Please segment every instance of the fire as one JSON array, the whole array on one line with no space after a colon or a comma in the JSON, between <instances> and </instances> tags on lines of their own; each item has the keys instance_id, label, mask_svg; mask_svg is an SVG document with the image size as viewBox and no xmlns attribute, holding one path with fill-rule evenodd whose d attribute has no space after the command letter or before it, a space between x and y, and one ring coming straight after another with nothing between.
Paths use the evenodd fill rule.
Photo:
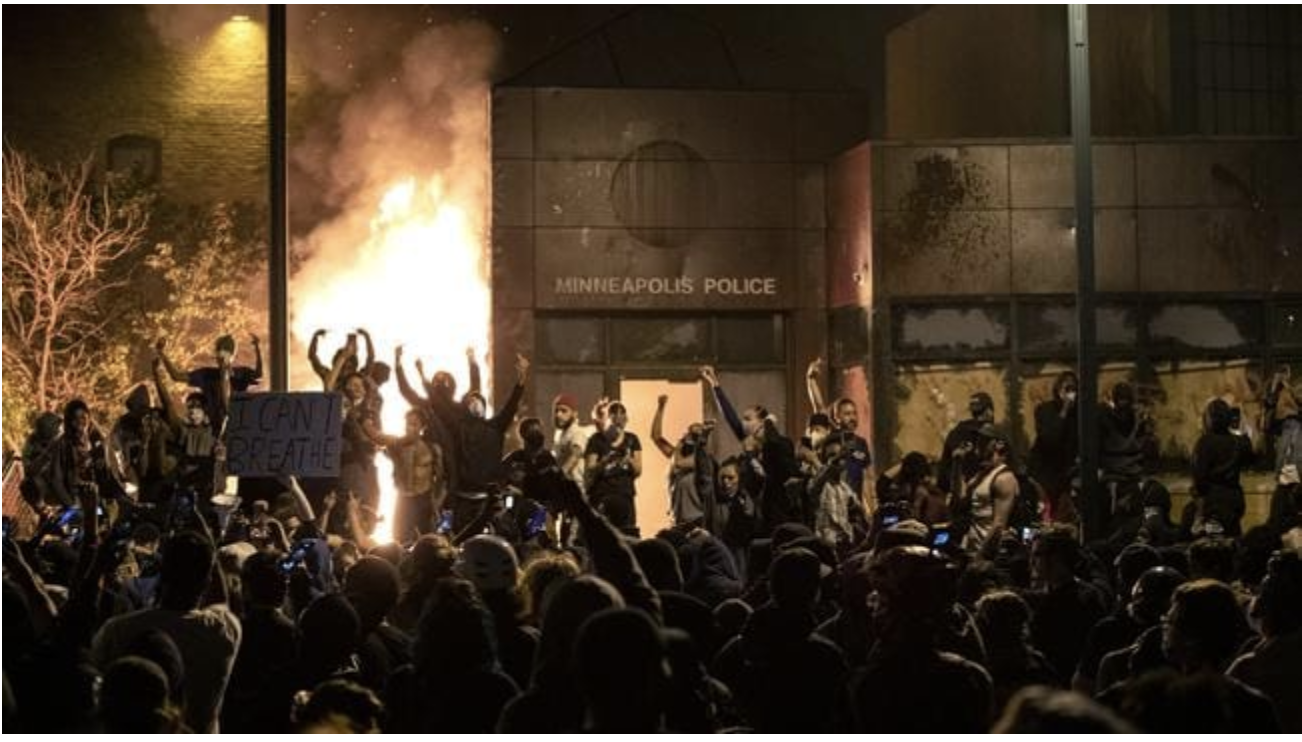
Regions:
<instances>
[{"instance_id":1,"label":"fire","mask_svg":"<svg viewBox=\"0 0 1302 742\"><path fill-rule=\"evenodd\" d=\"M479 354L486 388L491 372L482 355L489 348L491 295L484 224L486 217L476 204L452 195L442 175L427 178L407 177L390 187L378 199L364 240L356 246L347 265L314 265L300 273L291 292L296 298L292 328L298 344L304 349L316 329L328 330L318 352L325 363L355 328L366 328L375 342L377 359L393 366L395 346L404 344L404 362L414 387L419 388L413 364L421 358L428 374L442 368L453 373L463 390L469 383L465 349L472 346ZM379 542L392 541L392 520L396 499L390 461L382 454L377 458L381 489L380 512L383 516L372 536ZM382 389L385 398L382 423L385 433L402 435L407 404L398 392L395 380ZM319 382L308 380L301 388L319 388ZM359 352L366 350L359 337Z\"/></svg>"}]
</instances>

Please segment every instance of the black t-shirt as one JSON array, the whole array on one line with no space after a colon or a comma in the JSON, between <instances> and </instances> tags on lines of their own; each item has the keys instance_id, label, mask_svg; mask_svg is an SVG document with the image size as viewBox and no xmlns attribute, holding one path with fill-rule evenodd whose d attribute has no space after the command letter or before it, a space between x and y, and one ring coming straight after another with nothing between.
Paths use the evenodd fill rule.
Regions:
<instances>
[{"instance_id":1,"label":"black t-shirt","mask_svg":"<svg viewBox=\"0 0 1302 742\"><path fill-rule=\"evenodd\" d=\"M525 495L538 499L532 491L536 488L538 476L545 470L556 466L556 459L550 451L544 448L537 451L531 452L525 449L516 450L506 456L502 463L508 482L521 488Z\"/></svg>"},{"instance_id":2,"label":"black t-shirt","mask_svg":"<svg viewBox=\"0 0 1302 742\"><path fill-rule=\"evenodd\" d=\"M228 411L222 406L220 389L221 371L218 367L201 367L189 371L187 382L189 386L197 388L205 397L205 410L215 430L219 428L221 420ZM233 366L230 373L231 388L232 394L245 392L261 380L253 368L242 366Z\"/></svg>"},{"instance_id":3,"label":"black t-shirt","mask_svg":"<svg viewBox=\"0 0 1302 742\"><path fill-rule=\"evenodd\" d=\"M585 456L597 455L598 461L591 490L588 495L595 501L610 495L632 499L635 495L634 476L630 465L626 463L606 466L612 460L622 460L643 449L636 434L625 431L620 445L616 448L604 434L590 436L585 452Z\"/></svg>"}]
</instances>

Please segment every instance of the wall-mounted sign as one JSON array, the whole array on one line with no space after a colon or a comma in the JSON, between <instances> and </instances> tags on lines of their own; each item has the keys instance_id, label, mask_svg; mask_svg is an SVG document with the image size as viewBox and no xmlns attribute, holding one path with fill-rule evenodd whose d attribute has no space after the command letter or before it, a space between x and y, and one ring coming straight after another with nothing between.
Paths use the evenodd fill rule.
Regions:
<instances>
[{"instance_id":1,"label":"wall-mounted sign","mask_svg":"<svg viewBox=\"0 0 1302 742\"><path fill-rule=\"evenodd\" d=\"M675 309L780 310L799 306L794 233L778 230L716 230L707 232L687 246L675 248L648 247L631 238L625 229L541 230L535 235L534 285L536 306L541 309Z\"/></svg>"},{"instance_id":2,"label":"wall-mounted sign","mask_svg":"<svg viewBox=\"0 0 1302 742\"><path fill-rule=\"evenodd\" d=\"M770 276L720 276L698 277L685 276L671 277L562 276L555 279L554 293L559 296L568 295L580 296L585 295L679 295L688 296L698 293L705 295L728 296L776 296L778 292L778 279Z\"/></svg>"}]
</instances>

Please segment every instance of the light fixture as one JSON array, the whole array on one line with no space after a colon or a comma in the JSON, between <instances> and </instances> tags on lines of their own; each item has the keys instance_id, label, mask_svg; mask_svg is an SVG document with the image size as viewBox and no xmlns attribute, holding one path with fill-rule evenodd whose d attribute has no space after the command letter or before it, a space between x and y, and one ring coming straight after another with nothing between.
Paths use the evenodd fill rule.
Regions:
<instances>
[{"instance_id":1,"label":"light fixture","mask_svg":"<svg viewBox=\"0 0 1302 742\"><path fill-rule=\"evenodd\" d=\"M250 16L243 14L235 14L237 15L232 15L230 20L233 22L248 22L251 20Z\"/></svg>"}]
</instances>

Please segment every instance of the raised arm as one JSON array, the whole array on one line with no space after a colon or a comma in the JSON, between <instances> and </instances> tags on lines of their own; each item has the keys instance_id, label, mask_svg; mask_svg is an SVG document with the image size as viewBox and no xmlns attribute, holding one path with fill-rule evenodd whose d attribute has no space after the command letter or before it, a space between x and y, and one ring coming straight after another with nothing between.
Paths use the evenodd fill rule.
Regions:
<instances>
[{"instance_id":1,"label":"raised arm","mask_svg":"<svg viewBox=\"0 0 1302 742\"><path fill-rule=\"evenodd\" d=\"M605 396L601 396L594 405L591 412L591 416L594 426L598 432L604 432L608 424L608 410L611 400Z\"/></svg>"},{"instance_id":2,"label":"raised arm","mask_svg":"<svg viewBox=\"0 0 1302 742\"><path fill-rule=\"evenodd\" d=\"M332 361L332 364L323 380L325 385L325 391L329 392L337 389L341 377L351 361L356 361L357 351L355 335L350 334L344 348L336 354Z\"/></svg>"},{"instance_id":3,"label":"raised arm","mask_svg":"<svg viewBox=\"0 0 1302 742\"><path fill-rule=\"evenodd\" d=\"M744 441L746 437L745 431L740 419L721 386L716 372L713 367L707 365L700 368L701 378L708 384L717 408L738 441Z\"/></svg>"},{"instance_id":4,"label":"raised arm","mask_svg":"<svg viewBox=\"0 0 1302 742\"><path fill-rule=\"evenodd\" d=\"M302 489L296 477L292 475L283 475L278 477L278 481L293 495L296 514L301 521L305 523L312 522L315 518L312 507L308 498Z\"/></svg>"},{"instance_id":5,"label":"raised arm","mask_svg":"<svg viewBox=\"0 0 1302 742\"><path fill-rule=\"evenodd\" d=\"M171 379L176 382L187 382L188 378L187 374L176 366L167 356L165 351L167 340L160 337L155 344L155 351L157 356L162 360L166 370Z\"/></svg>"},{"instance_id":6,"label":"raised arm","mask_svg":"<svg viewBox=\"0 0 1302 742\"><path fill-rule=\"evenodd\" d=\"M255 334L251 336L251 343L254 351L255 357L254 376L257 380L261 380L263 375L263 357L260 345L260 338Z\"/></svg>"},{"instance_id":7,"label":"raised arm","mask_svg":"<svg viewBox=\"0 0 1302 742\"><path fill-rule=\"evenodd\" d=\"M469 379L469 392L475 392L482 393L482 388L481 369L475 357L475 352L473 347L466 348L466 356L468 365Z\"/></svg>"},{"instance_id":8,"label":"raised arm","mask_svg":"<svg viewBox=\"0 0 1302 742\"><path fill-rule=\"evenodd\" d=\"M504 433L514 418L519 407L527 380L530 367L530 363L524 355L517 353L516 358L517 383L513 388L511 394L506 403L490 421L493 426Z\"/></svg>"},{"instance_id":9,"label":"raised arm","mask_svg":"<svg viewBox=\"0 0 1302 742\"><path fill-rule=\"evenodd\" d=\"M820 380L823 358L817 357L809 364L806 374L806 383L809 400L813 412L817 413L826 411L824 399L822 393Z\"/></svg>"},{"instance_id":10,"label":"raised arm","mask_svg":"<svg viewBox=\"0 0 1302 742\"><path fill-rule=\"evenodd\" d=\"M167 388L164 376L165 372L165 363L161 357L156 357L153 362L153 378L158 396L166 419L169 425L174 429L179 428L185 423L179 411L172 396Z\"/></svg>"},{"instance_id":11,"label":"raised arm","mask_svg":"<svg viewBox=\"0 0 1302 742\"><path fill-rule=\"evenodd\" d=\"M368 373L371 366L376 358L375 349L372 338L366 329L358 327L356 331L362 338L364 342L365 354L365 360L359 368L364 373Z\"/></svg>"},{"instance_id":12,"label":"raised arm","mask_svg":"<svg viewBox=\"0 0 1302 742\"><path fill-rule=\"evenodd\" d=\"M672 457L674 453L674 447L663 435L663 419L669 396L661 394L658 398L656 411L653 418L650 435L653 443L662 454L668 458Z\"/></svg>"},{"instance_id":13,"label":"raised arm","mask_svg":"<svg viewBox=\"0 0 1302 742\"><path fill-rule=\"evenodd\" d=\"M414 408L423 408L427 402L426 398L422 397L410 384L403 365L403 345L398 345L395 349L394 369L399 390L404 399Z\"/></svg>"},{"instance_id":14,"label":"raised arm","mask_svg":"<svg viewBox=\"0 0 1302 742\"><path fill-rule=\"evenodd\" d=\"M229 413L232 394L231 367L232 359L228 356L223 356L219 361L219 381L218 385L219 403L216 407L222 419L218 421L213 421L218 430L224 434L226 418Z\"/></svg>"},{"instance_id":15,"label":"raised arm","mask_svg":"<svg viewBox=\"0 0 1302 742\"><path fill-rule=\"evenodd\" d=\"M585 500L577 484L567 479L560 478L555 483L562 510L573 515L580 524L587 540L596 575L612 584L630 606L642 609L658 623L662 621L662 609L658 593L652 588L630 548L617 530Z\"/></svg>"},{"instance_id":16,"label":"raised arm","mask_svg":"<svg viewBox=\"0 0 1302 742\"><path fill-rule=\"evenodd\" d=\"M327 332L323 329L318 329L313 335L310 341L308 351L308 358L314 371L321 380L325 386L325 391L332 391L332 386L328 382L330 375L331 369L324 364L320 359L319 354L319 341Z\"/></svg>"}]
</instances>

